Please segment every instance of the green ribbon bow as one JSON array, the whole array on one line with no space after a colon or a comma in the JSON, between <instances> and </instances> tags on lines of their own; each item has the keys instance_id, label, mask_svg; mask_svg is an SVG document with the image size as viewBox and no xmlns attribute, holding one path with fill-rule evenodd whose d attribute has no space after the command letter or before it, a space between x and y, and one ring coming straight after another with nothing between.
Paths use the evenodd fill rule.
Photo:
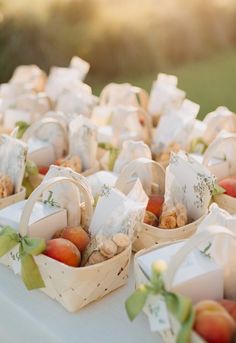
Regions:
<instances>
[{"instance_id":1,"label":"green ribbon bow","mask_svg":"<svg viewBox=\"0 0 236 343\"><path fill-rule=\"evenodd\" d=\"M4 227L0 232L0 257L4 256L7 253L12 250L15 246L19 244L19 258L21 262L21 275L24 283L28 290L36 289L45 287L45 285L41 275L38 267L34 260L33 256L37 256L44 251L46 247L46 243L43 239L35 238L31 238L27 236L23 237L13 229L10 227Z\"/></svg>"},{"instance_id":2,"label":"green ribbon bow","mask_svg":"<svg viewBox=\"0 0 236 343\"><path fill-rule=\"evenodd\" d=\"M152 274L150 279L150 283L146 285L142 285L134 291L134 293L126 300L125 305L128 316L131 321L135 319L137 315L141 312L147 300L149 295L161 295L165 302L168 309L172 314L178 320L180 324L180 329L178 335L176 339L176 343L190 343L191 339L191 332L195 317L193 306L191 300L186 297L176 293L167 291L164 283L162 275L163 271L159 269L154 265L152 269Z\"/></svg>"}]
</instances>

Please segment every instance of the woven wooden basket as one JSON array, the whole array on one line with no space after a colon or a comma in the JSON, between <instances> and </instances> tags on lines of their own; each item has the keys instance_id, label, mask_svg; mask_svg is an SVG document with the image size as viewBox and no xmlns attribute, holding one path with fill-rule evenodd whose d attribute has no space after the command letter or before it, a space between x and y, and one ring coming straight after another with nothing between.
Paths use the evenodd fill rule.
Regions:
<instances>
[{"instance_id":1,"label":"woven wooden basket","mask_svg":"<svg viewBox=\"0 0 236 343\"><path fill-rule=\"evenodd\" d=\"M171 242L188 238L193 235L196 231L199 225L205 216L202 216L197 220L182 227L173 229L163 229L159 228L143 223L136 223L137 234L136 238L133 243L133 251L137 251L151 247L157 244L161 244Z\"/></svg>"},{"instance_id":2,"label":"woven wooden basket","mask_svg":"<svg viewBox=\"0 0 236 343\"><path fill-rule=\"evenodd\" d=\"M182 239L187 238L194 234L198 226L204 217L204 216L195 221L180 228L172 229L163 229L156 227L143 223L136 223L136 236L133 242L132 249L136 252L142 249L150 247L154 245ZM153 170L153 174L152 185L156 192L163 195L165 188L165 172L162 166L157 162L151 160L145 159L137 159L132 162L126 167L124 168L119 177L115 186L124 193L126 190L126 181L133 175L139 176L140 167L145 164L148 166L152 166ZM141 183L142 181L142 177L140 177Z\"/></svg>"},{"instance_id":3,"label":"woven wooden basket","mask_svg":"<svg viewBox=\"0 0 236 343\"><path fill-rule=\"evenodd\" d=\"M165 285L168 290L171 290L174 280L176 274L179 268L186 258L191 251L196 248L202 243L211 239L217 236L228 236L233 238L231 239L236 239L236 236L228 229L224 227L220 226L209 226L203 231L195 235L190 239L186 240L185 245L171 257L170 261L168 264L168 268L164 276ZM143 255L154 250L163 248L163 245L159 247L158 246L147 249L144 249L135 254L134 263L135 276L136 282L136 286L148 282L146 275L144 274L137 261L138 257ZM179 330L179 324L177 320L169 313L171 326L172 331L167 331L162 333L162 338L165 343L175 343L176 341L177 334ZM193 331L191 339L191 343L204 343L205 341ZM165 245L169 245L167 242Z\"/></svg>"},{"instance_id":4,"label":"woven wooden basket","mask_svg":"<svg viewBox=\"0 0 236 343\"><path fill-rule=\"evenodd\" d=\"M91 302L99 299L112 291L125 284L128 278L128 272L131 253L131 247L129 247L118 255L104 262L90 266L76 268L68 266L42 254L34 257L39 269L45 284L45 288L40 289L50 297L62 304L68 311L73 312L77 311ZM89 225L93 211L92 204L86 188L83 183L71 178L63 177L55 177L41 184L30 196L24 208L19 225L19 233L23 236L27 235L30 216L35 202L39 200L43 192L47 190L56 183L67 182L75 184L78 188L84 199L84 203L77 205L82 207L83 223L86 229ZM9 252L0 259L0 262L11 268L11 260L10 256L11 252Z\"/></svg>"},{"instance_id":5,"label":"woven wooden basket","mask_svg":"<svg viewBox=\"0 0 236 343\"><path fill-rule=\"evenodd\" d=\"M220 137L214 140L209 146L204 155L203 160L203 164L216 176L218 181L224 178L232 175L236 175L236 159L235 155L236 143L236 134L229 134L226 136ZM231 214L236 214L236 198L230 196L226 194L220 194L213 197L214 202L216 202L219 206L227 211ZM225 154L225 159L221 165L210 165L210 161L219 150Z\"/></svg>"},{"instance_id":6,"label":"woven wooden basket","mask_svg":"<svg viewBox=\"0 0 236 343\"><path fill-rule=\"evenodd\" d=\"M0 209L2 209L17 202L21 201L25 199L26 191L24 187L21 187L20 191L5 198L0 199Z\"/></svg>"}]
</instances>

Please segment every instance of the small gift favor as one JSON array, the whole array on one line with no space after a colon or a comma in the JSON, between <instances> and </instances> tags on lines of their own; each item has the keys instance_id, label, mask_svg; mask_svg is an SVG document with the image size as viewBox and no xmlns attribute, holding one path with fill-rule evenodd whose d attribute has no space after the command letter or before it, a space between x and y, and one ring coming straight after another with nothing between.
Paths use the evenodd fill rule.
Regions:
<instances>
[{"instance_id":1,"label":"small gift favor","mask_svg":"<svg viewBox=\"0 0 236 343\"><path fill-rule=\"evenodd\" d=\"M82 163L82 170L86 170L92 168L96 164L97 144L96 135L97 131L95 125L88 119L81 115L76 118L70 122L69 127L69 154L73 156L79 155Z\"/></svg>"},{"instance_id":2,"label":"small gift favor","mask_svg":"<svg viewBox=\"0 0 236 343\"><path fill-rule=\"evenodd\" d=\"M186 207L188 216L188 222L194 221L206 214L215 186L215 177L202 165L185 153L181 151L178 153L172 155L170 163L166 171L165 205L169 208L179 203L184 205Z\"/></svg>"},{"instance_id":3,"label":"small gift favor","mask_svg":"<svg viewBox=\"0 0 236 343\"><path fill-rule=\"evenodd\" d=\"M51 68L47 83L45 88L46 92L55 103L65 88L73 84L74 84L77 88L79 84L83 89L83 83L81 82L86 75L89 69L87 63L79 58L73 57L69 68L55 67ZM87 85L84 86L88 87Z\"/></svg>"},{"instance_id":4,"label":"small gift favor","mask_svg":"<svg viewBox=\"0 0 236 343\"><path fill-rule=\"evenodd\" d=\"M196 231L197 227L207 212L215 186L215 179L207 169L182 151L172 155L169 165L166 170L166 174L163 174L163 169L157 162L156 166L159 177L158 183L154 181L153 176L149 178L152 186L150 194L148 192L149 199L143 223L137 224L136 231L137 232L136 239L133 244L133 249L136 251L141 249L150 247L153 245L186 238L190 236ZM129 176L135 176L133 170ZM140 168L137 164L136 168L137 172ZM129 180L128 175L126 175L126 179Z\"/></svg>"},{"instance_id":5,"label":"small gift favor","mask_svg":"<svg viewBox=\"0 0 236 343\"><path fill-rule=\"evenodd\" d=\"M0 208L3 208L11 204L19 201L25 199L25 190L22 186L22 183L24 175L26 159L27 150L27 146L22 142L10 136L2 135L0 138L0 196Z\"/></svg>"},{"instance_id":6,"label":"small gift favor","mask_svg":"<svg viewBox=\"0 0 236 343\"><path fill-rule=\"evenodd\" d=\"M42 115L49 111L51 107L50 99L44 93L30 94L22 94L15 98L15 102L11 104L10 108L6 109L4 113L3 120L3 125L7 128L13 130L17 122L22 121L27 122L25 123L31 124L35 122L40 119L41 119Z\"/></svg>"},{"instance_id":7,"label":"small gift favor","mask_svg":"<svg viewBox=\"0 0 236 343\"><path fill-rule=\"evenodd\" d=\"M130 237L121 231L132 230L133 218L140 215L140 205L137 201L137 190L126 200L127 210L122 218L128 221L121 222L119 227L112 224L108 233L110 239L101 239L95 250L92 248L93 256L89 254L94 237L94 232L89 231L91 218L95 229L98 219L92 220L93 209L92 205L93 200L85 178L69 169L52 166L42 183L30 196L24 205L20 217L17 213L17 223L13 223L11 218L4 218L3 225L7 225L0 232L0 262L6 265L21 275L22 279L28 290L40 288L43 292L63 305L68 311L75 312L89 303L102 297L117 288L125 284L128 276L128 271L131 252ZM38 216L43 216L36 223L32 223L32 217L35 210ZM122 202L116 202L117 210ZM86 266L84 266L83 260L86 260ZM43 193L42 201L39 200ZM7 213L12 213L10 208ZM115 218L113 211L111 216ZM104 227L108 228L108 222ZM37 232L38 238L34 237ZM104 214L104 207L101 212ZM106 222L103 214L103 221Z\"/></svg>"},{"instance_id":8,"label":"small gift favor","mask_svg":"<svg viewBox=\"0 0 236 343\"><path fill-rule=\"evenodd\" d=\"M118 157L115 162L114 167L114 169L113 169L115 173L119 174L126 165L133 160L143 157L144 158L151 159L151 152L149 148L146 144L141 141L132 141L130 140L123 143L122 149Z\"/></svg>"},{"instance_id":9,"label":"small gift favor","mask_svg":"<svg viewBox=\"0 0 236 343\"><path fill-rule=\"evenodd\" d=\"M34 161L38 167L47 167L52 164L58 159L64 156L68 148L67 136L67 132L65 127L58 120L50 118L43 118L43 119L31 125L25 132L22 138L23 141L27 143L28 147L28 159Z\"/></svg>"},{"instance_id":10,"label":"small gift favor","mask_svg":"<svg viewBox=\"0 0 236 343\"><path fill-rule=\"evenodd\" d=\"M148 107L148 111L156 120L160 116L169 108L175 108L175 109L179 108L185 97L185 92L177 88L177 77L172 75L158 74L157 80L153 84L151 91L150 96Z\"/></svg>"},{"instance_id":11,"label":"small gift favor","mask_svg":"<svg viewBox=\"0 0 236 343\"><path fill-rule=\"evenodd\" d=\"M113 106L109 121L111 122L107 125L98 127L98 141L110 143L116 146L120 146L125 141L130 139L135 140L142 140L146 142L150 142L151 136L151 128L150 119L145 111L144 111L139 107L119 105Z\"/></svg>"},{"instance_id":12,"label":"small gift favor","mask_svg":"<svg viewBox=\"0 0 236 343\"><path fill-rule=\"evenodd\" d=\"M214 111L206 115L203 121L203 122L206 126L206 128L202 138L208 144L210 144L222 130L234 133L236 132L236 118L235 114L228 109L228 108L221 106Z\"/></svg>"},{"instance_id":13,"label":"small gift favor","mask_svg":"<svg viewBox=\"0 0 236 343\"><path fill-rule=\"evenodd\" d=\"M137 180L129 193L125 195L115 188L111 188L105 187L99 196L89 230L91 234L91 242L86 251L85 254L83 263L93 264L91 258L96 257L95 262L97 258L108 259L117 254L117 252L121 251L129 245L134 234L135 223L141 221L143 217L148 198L143 190L141 183ZM106 214L104 217L104 209L106 209Z\"/></svg>"},{"instance_id":14,"label":"small gift favor","mask_svg":"<svg viewBox=\"0 0 236 343\"><path fill-rule=\"evenodd\" d=\"M161 117L153 138L153 144L152 149L154 153L159 154L163 153L172 144L178 144L182 149L186 150L187 146L188 138L192 130L194 125L194 121L198 113L200 107L198 104L194 103L189 100L185 99L181 105L178 109L172 108L168 109Z\"/></svg>"},{"instance_id":15,"label":"small gift favor","mask_svg":"<svg viewBox=\"0 0 236 343\"><path fill-rule=\"evenodd\" d=\"M223 266L224 270L224 292L226 297L230 299L236 299L236 276L234 271L236 270L236 260L235 256L236 246L236 242L230 238L225 238L224 240L220 237L214 240L214 245L212 239L201 246L202 251L207 249L207 254L216 260L219 265ZM199 226L197 232L203 232L207 227L212 226L220 225L230 230L234 234L236 235L236 218L224 210L218 207L214 202L209 209L209 213L203 220Z\"/></svg>"},{"instance_id":16,"label":"small gift favor","mask_svg":"<svg viewBox=\"0 0 236 343\"><path fill-rule=\"evenodd\" d=\"M225 227L218 225L205 225L203 231L199 232L190 239L142 251L135 256L135 271L137 288L127 300L125 304L128 316L132 321L142 310L147 315L151 331L159 334L164 342L169 343L173 342L182 343L224 342L231 343L236 336L236 329L235 314L236 302L223 298L225 292L224 267L219 259L221 252L218 248L216 255L209 253L209 245L214 250L218 240L224 243L225 239L231 242L236 242L236 235ZM229 278L235 283L234 268L227 273ZM205 246L204 251L198 246Z\"/></svg>"},{"instance_id":17,"label":"small gift favor","mask_svg":"<svg viewBox=\"0 0 236 343\"><path fill-rule=\"evenodd\" d=\"M37 92L41 92L44 90L47 77L45 72L41 70L38 66L34 65L21 65L23 66L18 66L15 70L12 77L9 82L11 84L27 85L27 87L33 91Z\"/></svg>"},{"instance_id":18,"label":"small gift favor","mask_svg":"<svg viewBox=\"0 0 236 343\"><path fill-rule=\"evenodd\" d=\"M77 56L73 56L75 57L72 57L69 67L76 70L78 74L78 79L80 80L84 80L86 76L89 71L90 67L90 64L79 57Z\"/></svg>"},{"instance_id":19,"label":"small gift favor","mask_svg":"<svg viewBox=\"0 0 236 343\"><path fill-rule=\"evenodd\" d=\"M58 100L56 107L56 111L61 111L67 114L74 113L78 114L82 114L87 117L90 117L93 109L97 101L97 98L91 94L84 93L80 92L72 92L69 90L65 90L61 95Z\"/></svg>"},{"instance_id":20,"label":"small gift favor","mask_svg":"<svg viewBox=\"0 0 236 343\"><path fill-rule=\"evenodd\" d=\"M144 90L138 87L135 87L128 83L119 84L115 83L109 83L102 91L100 97L100 105L103 106L111 106L111 107L119 105L141 107L146 110L147 109L148 95Z\"/></svg>"},{"instance_id":21,"label":"small gift favor","mask_svg":"<svg viewBox=\"0 0 236 343\"><path fill-rule=\"evenodd\" d=\"M106 170L106 171L95 173L88 178L88 181L93 192L93 195L96 199L98 195L104 187L109 187L109 188L114 186L121 171L131 162L136 159L140 157L151 159L151 152L149 148L146 144L141 141L127 141L123 143L122 151L108 144L99 144L99 150L104 150L105 152L100 160L100 164L102 168Z\"/></svg>"},{"instance_id":22,"label":"small gift favor","mask_svg":"<svg viewBox=\"0 0 236 343\"><path fill-rule=\"evenodd\" d=\"M218 186L214 195L214 201L221 207L225 209L232 214L236 214L236 160L235 156L236 142L236 134L232 134L225 132L221 132L216 138L209 146L204 155L203 159L203 163L216 177L218 182Z\"/></svg>"}]
</instances>

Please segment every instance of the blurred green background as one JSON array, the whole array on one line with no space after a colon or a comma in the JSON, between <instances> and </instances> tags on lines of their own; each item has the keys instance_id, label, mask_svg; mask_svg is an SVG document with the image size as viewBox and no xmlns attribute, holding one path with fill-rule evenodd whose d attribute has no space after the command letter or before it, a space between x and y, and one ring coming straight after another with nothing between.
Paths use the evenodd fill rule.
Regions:
<instances>
[{"instance_id":1,"label":"blurred green background","mask_svg":"<svg viewBox=\"0 0 236 343\"><path fill-rule=\"evenodd\" d=\"M143 87L149 90L158 72L175 73L179 78L179 86L187 92L187 97L201 105L201 117L218 106L223 104L236 112L236 0L230 0L0 0L0 82L8 81L15 67L21 64L36 64L48 72L52 65L67 66L72 56L77 55L91 63L91 69L85 82L91 85L95 94L99 93L106 83L114 81L121 82L130 82Z\"/></svg>"}]
</instances>

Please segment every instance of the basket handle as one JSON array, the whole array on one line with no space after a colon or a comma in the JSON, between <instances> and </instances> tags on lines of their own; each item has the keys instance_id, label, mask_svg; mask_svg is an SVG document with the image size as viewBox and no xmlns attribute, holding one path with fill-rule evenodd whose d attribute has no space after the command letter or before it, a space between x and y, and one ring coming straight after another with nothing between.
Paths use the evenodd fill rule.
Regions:
<instances>
[{"instance_id":1,"label":"basket handle","mask_svg":"<svg viewBox=\"0 0 236 343\"><path fill-rule=\"evenodd\" d=\"M142 88L138 87L134 87L134 91L136 95L138 101L140 105L143 109L147 110L148 104L148 100L149 96L147 92L147 91Z\"/></svg>"},{"instance_id":2,"label":"basket handle","mask_svg":"<svg viewBox=\"0 0 236 343\"><path fill-rule=\"evenodd\" d=\"M145 158L139 158L137 159L132 161L127 165L124 167L119 176L116 182L115 187L121 191L123 191L126 185L127 180L129 179L132 174L139 170L139 166L142 165L152 166L158 171L158 175L160 175L160 183L159 185L162 193L164 193L165 185L165 171L163 167L157 162L156 161Z\"/></svg>"},{"instance_id":3,"label":"basket handle","mask_svg":"<svg viewBox=\"0 0 236 343\"><path fill-rule=\"evenodd\" d=\"M20 219L19 232L23 237L28 233L28 229L29 221L33 208L35 204L40 198L43 192L49 189L53 185L57 183L66 182L76 185L79 190L83 195L85 200L85 225L89 225L93 213L93 209L91 200L86 187L80 182L72 178L64 177L53 177L42 183L32 192L27 201L25 205Z\"/></svg>"},{"instance_id":4,"label":"basket handle","mask_svg":"<svg viewBox=\"0 0 236 343\"><path fill-rule=\"evenodd\" d=\"M236 134L227 134L227 136L219 137L214 140L208 147L205 152L203 158L203 162L202 162L204 166L208 167L209 165L209 163L214 154L222 143L224 141L229 141L229 144L231 140L236 140Z\"/></svg>"},{"instance_id":5,"label":"basket handle","mask_svg":"<svg viewBox=\"0 0 236 343\"><path fill-rule=\"evenodd\" d=\"M44 118L43 119L32 124L25 132L22 138L23 142L27 142L30 137L32 134L32 133L36 131L45 125L47 125L51 123L55 123L56 124L60 127L63 132L64 136L66 139L66 145L68 145L67 138L67 133L66 129L61 122L54 118L50 118Z\"/></svg>"},{"instance_id":6,"label":"basket handle","mask_svg":"<svg viewBox=\"0 0 236 343\"><path fill-rule=\"evenodd\" d=\"M225 227L219 225L215 226L212 225L208 227L203 231L196 234L184 244L184 246L173 255L170 260L168 269L164 275L165 284L167 288L167 289L171 289L173 284L174 278L177 271L180 266L184 261L188 255L190 253L202 243L205 241L217 236L224 235L229 236L235 239L236 239L236 235L231 231Z\"/></svg>"},{"instance_id":7,"label":"basket handle","mask_svg":"<svg viewBox=\"0 0 236 343\"><path fill-rule=\"evenodd\" d=\"M144 125L143 129L145 132L145 136L144 140L146 140L146 143L151 143L152 139L152 121L151 117L145 109L141 107L138 107L138 111L139 117L144 119Z\"/></svg>"}]
</instances>

